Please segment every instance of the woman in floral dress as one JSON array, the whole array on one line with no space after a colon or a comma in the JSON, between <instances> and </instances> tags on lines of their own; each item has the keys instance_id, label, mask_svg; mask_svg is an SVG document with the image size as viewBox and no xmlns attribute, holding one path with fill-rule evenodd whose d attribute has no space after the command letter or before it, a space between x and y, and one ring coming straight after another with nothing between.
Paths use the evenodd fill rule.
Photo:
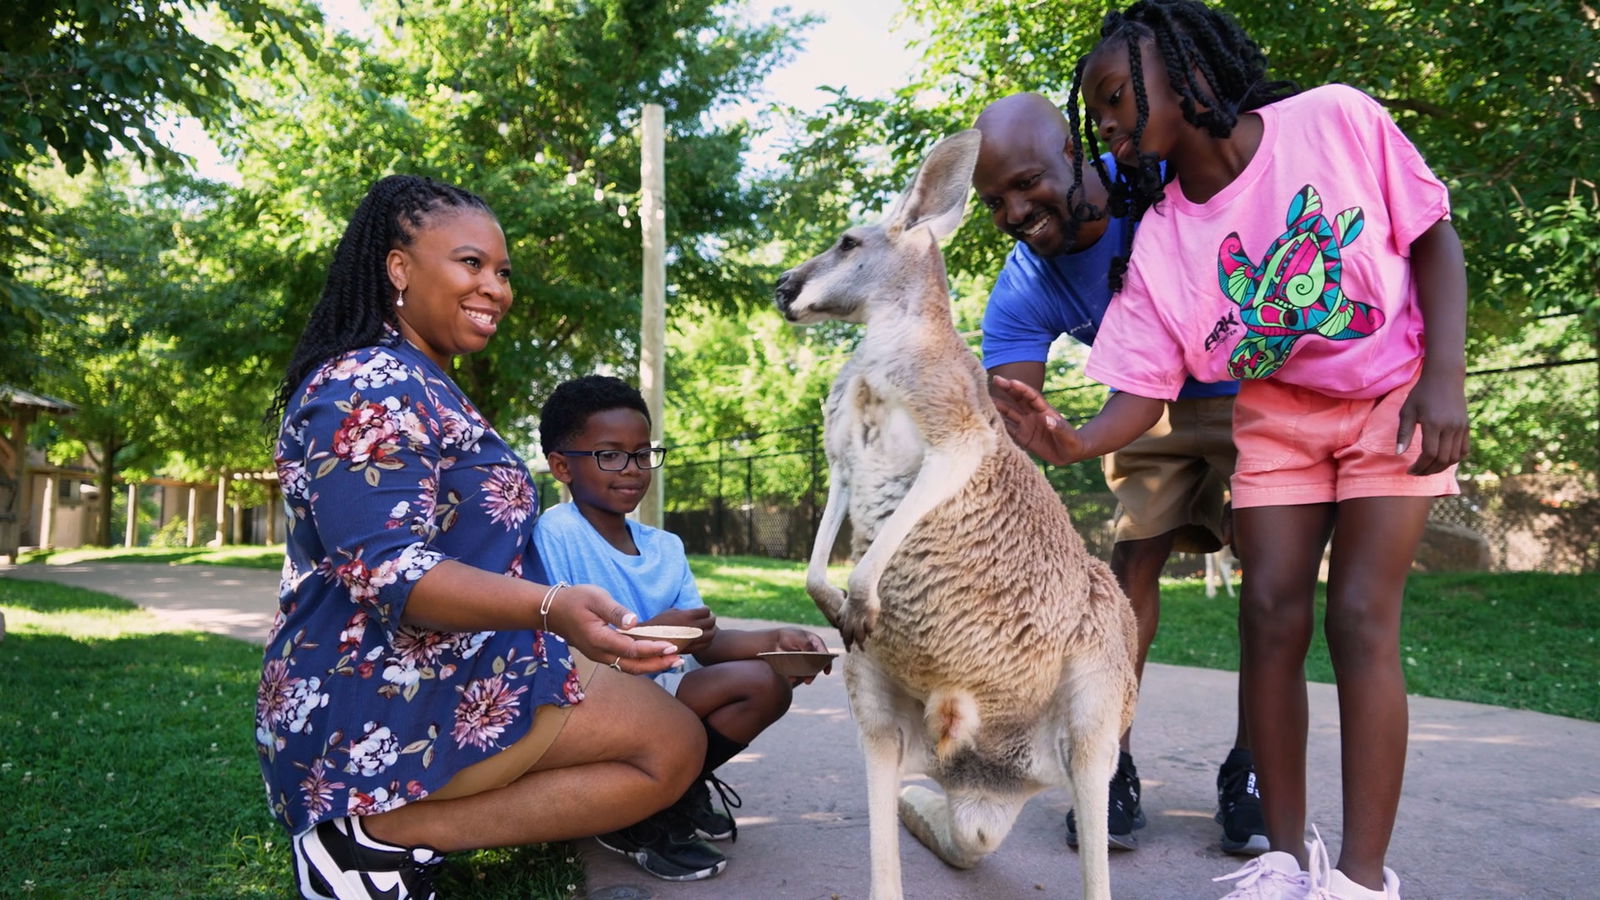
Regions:
<instances>
[{"instance_id":1,"label":"woman in floral dress","mask_svg":"<svg viewBox=\"0 0 1600 900\"><path fill-rule=\"evenodd\" d=\"M679 663L671 644L629 640L609 628L633 617L598 586L548 585L531 537L539 506L527 469L448 375L455 356L483 349L511 305L507 246L499 224L480 197L412 175L389 177L375 183L352 217L276 400L283 420L275 454L290 527L277 618L268 642L256 710L256 737L270 808L292 835L296 887L308 898L431 897L433 876L446 852L583 837L633 824L679 797L697 773L704 754L703 731L684 706L633 673L655 673Z\"/></svg>"}]
</instances>

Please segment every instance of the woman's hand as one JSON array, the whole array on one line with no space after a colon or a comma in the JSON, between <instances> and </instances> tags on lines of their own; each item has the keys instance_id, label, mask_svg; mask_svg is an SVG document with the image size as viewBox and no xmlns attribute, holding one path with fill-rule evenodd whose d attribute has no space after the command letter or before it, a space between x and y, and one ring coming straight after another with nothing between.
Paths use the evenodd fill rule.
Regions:
<instances>
[{"instance_id":1,"label":"woman's hand","mask_svg":"<svg viewBox=\"0 0 1600 900\"><path fill-rule=\"evenodd\" d=\"M1410 474L1424 476L1441 472L1465 457L1469 448L1468 415L1464 392L1464 375L1454 376L1446 372L1433 372L1425 365L1418 380L1400 410L1396 452L1403 454L1408 450L1417 426L1421 426L1422 451L1408 470Z\"/></svg>"},{"instance_id":2,"label":"woman's hand","mask_svg":"<svg viewBox=\"0 0 1600 900\"><path fill-rule=\"evenodd\" d=\"M717 632L716 617L708 607L699 607L691 609L672 608L664 611L642 624L701 628L702 635L683 647L681 654L692 655L702 653L709 647Z\"/></svg>"},{"instance_id":3,"label":"woman's hand","mask_svg":"<svg viewBox=\"0 0 1600 900\"><path fill-rule=\"evenodd\" d=\"M1066 422L1059 412L1052 407L1037 390L1022 382L996 375L990 380L993 387L991 394L1011 436L1022 447L1037 457L1053 465L1066 465L1088 457L1086 447L1077 429Z\"/></svg>"},{"instance_id":4,"label":"woman's hand","mask_svg":"<svg viewBox=\"0 0 1600 900\"><path fill-rule=\"evenodd\" d=\"M608 592L595 585L573 585L560 588L552 599L546 620L549 630L565 638L572 646L591 659L631 674L655 674L682 663L678 650L672 643L652 640L637 640L620 634L610 626L630 628L638 624L637 616L612 598Z\"/></svg>"},{"instance_id":5,"label":"woman's hand","mask_svg":"<svg viewBox=\"0 0 1600 900\"><path fill-rule=\"evenodd\" d=\"M827 652L826 644L818 635L800 628L790 627L773 629L774 642L771 649L780 651L799 652ZM812 683L817 675L800 678L790 677L791 685L806 684ZM832 665L831 660L825 666L821 674L831 673Z\"/></svg>"}]
</instances>

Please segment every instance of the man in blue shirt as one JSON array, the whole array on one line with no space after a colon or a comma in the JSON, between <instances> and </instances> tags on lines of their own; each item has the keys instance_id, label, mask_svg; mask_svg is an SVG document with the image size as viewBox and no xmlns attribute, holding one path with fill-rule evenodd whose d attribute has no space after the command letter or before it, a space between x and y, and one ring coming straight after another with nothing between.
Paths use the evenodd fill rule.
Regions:
<instances>
[{"instance_id":1,"label":"man in blue shirt","mask_svg":"<svg viewBox=\"0 0 1600 900\"><path fill-rule=\"evenodd\" d=\"M992 102L976 120L984 139L972 183L999 229L1017 241L995 282L983 319L982 359L990 374L1014 379L1042 391L1049 345L1062 334L1091 345L1112 297L1107 278L1112 259L1120 253L1130 221L1105 216L1106 189L1091 168L1080 185L1073 176L1071 131L1059 108L1038 93L1019 93ZM1212 552L1224 544L1225 492L1236 460L1230 427L1236 382L1210 384L1190 381L1149 433L1104 459L1105 480L1120 502L1110 567L1132 602L1139 625L1137 671L1140 676L1159 621L1159 575L1172 551ZM1241 714L1233 748L1218 774L1219 822L1223 827L1222 848L1231 853L1254 855L1269 849ZM1110 840L1114 848L1136 849L1135 830L1144 826L1137 771L1129 751L1131 734L1124 734L1117 772L1111 783ZM1077 846L1074 815L1067 816L1068 844Z\"/></svg>"}]
</instances>

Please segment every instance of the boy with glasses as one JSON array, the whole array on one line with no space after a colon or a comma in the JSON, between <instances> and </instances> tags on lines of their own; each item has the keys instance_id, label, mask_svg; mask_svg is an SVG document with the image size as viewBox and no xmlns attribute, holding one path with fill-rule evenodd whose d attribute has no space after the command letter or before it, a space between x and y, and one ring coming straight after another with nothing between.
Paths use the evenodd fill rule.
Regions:
<instances>
[{"instance_id":1,"label":"boy with glasses","mask_svg":"<svg viewBox=\"0 0 1600 900\"><path fill-rule=\"evenodd\" d=\"M717 628L715 616L702 603L679 537L626 518L640 503L667 451L650 445L650 413L639 391L618 379L593 374L558 385L540 412L540 438L553 476L567 486L573 499L543 512L535 528L535 544L551 580L600 585L638 616L641 625L693 626L703 634L682 651L694 661L686 673L664 675L658 680L701 719L707 738L707 756L700 779L673 806L629 828L597 837L602 846L635 859L648 873L667 880L684 881L713 877L726 866L725 857L705 841L735 837L733 818L712 809L710 791L715 786L727 806L740 806L739 796L712 774L788 710L793 685L813 680L783 678L756 654L772 650L825 651L821 637L795 626L753 631Z\"/></svg>"}]
</instances>

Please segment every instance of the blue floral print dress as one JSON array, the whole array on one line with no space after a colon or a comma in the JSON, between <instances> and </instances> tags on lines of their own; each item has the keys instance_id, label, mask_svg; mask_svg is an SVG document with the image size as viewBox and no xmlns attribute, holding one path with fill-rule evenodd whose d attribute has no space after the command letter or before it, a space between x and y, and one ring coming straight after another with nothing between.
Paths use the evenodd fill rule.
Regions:
<instances>
[{"instance_id":1,"label":"blue floral print dress","mask_svg":"<svg viewBox=\"0 0 1600 900\"><path fill-rule=\"evenodd\" d=\"M336 356L315 371L288 405L275 455L290 526L276 621L267 643L256 711L256 738L270 808L292 834L334 817L381 813L427 796L463 768L491 756L527 734L538 705L581 702L582 690L565 640L543 631L440 632L401 623L409 592L423 575L447 558L514 578L545 579L531 536L539 505L527 468L440 368L391 329L381 344Z\"/></svg>"}]
</instances>

